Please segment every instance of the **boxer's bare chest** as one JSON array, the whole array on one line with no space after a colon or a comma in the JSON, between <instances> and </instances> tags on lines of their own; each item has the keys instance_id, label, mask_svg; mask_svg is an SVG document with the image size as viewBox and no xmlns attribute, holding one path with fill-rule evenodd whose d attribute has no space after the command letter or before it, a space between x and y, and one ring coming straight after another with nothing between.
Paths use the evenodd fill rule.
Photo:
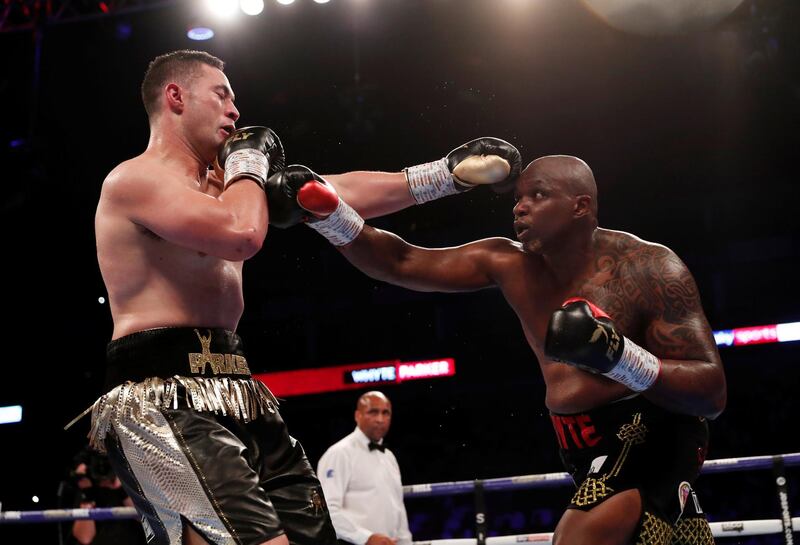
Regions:
<instances>
[{"instance_id":1,"label":"boxer's bare chest","mask_svg":"<svg viewBox=\"0 0 800 545\"><path fill-rule=\"evenodd\" d=\"M593 258L580 273L568 280L557 278L542 267L539 260L522 258L518 274L514 275L503 287L504 295L517 314L530 344L537 353L541 352L550 316L567 298L578 297L587 299L610 315L620 331L631 338L638 339L642 337L647 326L648 306L648 292L651 288L647 279L648 264L635 246L606 243L598 247Z\"/></svg>"},{"instance_id":2,"label":"boxer's bare chest","mask_svg":"<svg viewBox=\"0 0 800 545\"><path fill-rule=\"evenodd\" d=\"M162 279L169 281L173 289L207 302L222 298L228 297L241 291L242 278L241 274L242 263L229 261L194 250L182 247L164 240L150 231L139 227L138 247L147 256L147 260Z\"/></svg>"}]
</instances>

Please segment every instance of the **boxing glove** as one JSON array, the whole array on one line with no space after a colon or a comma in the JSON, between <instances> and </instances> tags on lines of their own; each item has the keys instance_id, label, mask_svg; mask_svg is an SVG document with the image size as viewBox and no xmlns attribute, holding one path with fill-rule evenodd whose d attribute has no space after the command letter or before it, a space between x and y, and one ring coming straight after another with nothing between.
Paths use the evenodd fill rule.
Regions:
<instances>
[{"instance_id":1,"label":"boxing glove","mask_svg":"<svg viewBox=\"0 0 800 545\"><path fill-rule=\"evenodd\" d=\"M661 363L657 357L618 332L611 318L602 310L587 300L580 298L573 298L564 302L561 308L553 312L549 322L545 342L545 354L549 359L573 365L590 372L602 374L638 392L646 390L654 384L659 375Z\"/></svg>"},{"instance_id":2,"label":"boxing glove","mask_svg":"<svg viewBox=\"0 0 800 545\"><path fill-rule=\"evenodd\" d=\"M223 182L226 189L232 183L243 178L248 178L254 180L264 188L268 175L282 169L285 164L285 159L283 147L276 133L269 128L258 126L239 128L224 142L218 153L215 169L224 171Z\"/></svg>"},{"instance_id":3,"label":"boxing glove","mask_svg":"<svg viewBox=\"0 0 800 545\"><path fill-rule=\"evenodd\" d=\"M324 236L336 246L341 246L349 243L361 232L364 222L357 212L340 199L334 187L310 169L301 165L291 165L285 169L271 176L266 185L270 225L285 228L304 222Z\"/></svg>"},{"instance_id":4,"label":"boxing glove","mask_svg":"<svg viewBox=\"0 0 800 545\"><path fill-rule=\"evenodd\" d=\"M514 182L521 172L521 155L513 145L501 139L490 137L483 137L471 141L453 150L445 157L436 161L406 168L405 172L411 194L419 204L471 189L477 185L499 184L504 186Z\"/></svg>"}]
</instances>

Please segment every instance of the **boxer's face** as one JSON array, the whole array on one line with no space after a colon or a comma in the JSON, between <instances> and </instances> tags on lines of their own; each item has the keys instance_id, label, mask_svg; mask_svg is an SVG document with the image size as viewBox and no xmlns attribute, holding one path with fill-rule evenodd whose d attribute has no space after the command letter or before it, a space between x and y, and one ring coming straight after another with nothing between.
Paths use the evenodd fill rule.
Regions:
<instances>
[{"instance_id":1,"label":"boxer's face","mask_svg":"<svg viewBox=\"0 0 800 545\"><path fill-rule=\"evenodd\" d=\"M540 253L546 251L552 242L574 222L575 198L568 190L566 185L544 167L533 163L524 170L517 182L515 190L514 225L516 236L525 251L532 253Z\"/></svg>"},{"instance_id":2,"label":"boxer's face","mask_svg":"<svg viewBox=\"0 0 800 545\"><path fill-rule=\"evenodd\" d=\"M239 113L234 104L235 97L228 80L223 71L202 63L200 76L193 79L187 90L187 106L184 114L186 118L184 122L189 133L201 152L212 159L221 145L234 130L236 121L239 117Z\"/></svg>"},{"instance_id":3,"label":"boxer's face","mask_svg":"<svg viewBox=\"0 0 800 545\"><path fill-rule=\"evenodd\" d=\"M392 413L391 404L388 400L383 398L370 396L365 398L364 402L359 404L355 414L355 418L358 426L365 435L371 440L376 442L381 440L388 432L391 424L391 419Z\"/></svg>"}]
</instances>

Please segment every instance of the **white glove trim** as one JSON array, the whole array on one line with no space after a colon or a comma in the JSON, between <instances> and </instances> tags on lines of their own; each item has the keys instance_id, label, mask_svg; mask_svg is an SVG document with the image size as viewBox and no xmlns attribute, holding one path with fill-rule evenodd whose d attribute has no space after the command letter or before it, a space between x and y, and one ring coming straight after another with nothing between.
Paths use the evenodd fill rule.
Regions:
<instances>
[{"instance_id":1,"label":"white glove trim","mask_svg":"<svg viewBox=\"0 0 800 545\"><path fill-rule=\"evenodd\" d=\"M449 169L447 159L443 158L436 161L406 168L405 172L411 194L417 203L420 204L459 192L454 184L453 176Z\"/></svg>"},{"instance_id":2,"label":"white glove trim","mask_svg":"<svg viewBox=\"0 0 800 545\"><path fill-rule=\"evenodd\" d=\"M310 220L307 225L318 232L325 237L335 246L343 246L350 243L359 235L363 228L364 222L363 218L351 207L347 203L340 199L336 209L333 213L326 218L318 220Z\"/></svg>"},{"instance_id":3,"label":"white glove trim","mask_svg":"<svg viewBox=\"0 0 800 545\"><path fill-rule=\"evenodd\" d=\"M645 391L654 384L660 373L661 363L658 358L626 337L624 338L623 352L617 364L609 371L605 375L637 392Z\"/></svg>"},{"instance_id":4,"label":"white glove trim","mask_svg":"<svg viewBox=\"0 0 800 545\"><path fill-rule=\"evenodd\" d=\"M263 186L267 177L269 165L269 161L267 157L263 152L253 149L245 148L233 152L226 158L224 168L225 172L224 183L224 190L232 183L242 177L248 177L255 178Z\"/></svg>"}]
</instances>

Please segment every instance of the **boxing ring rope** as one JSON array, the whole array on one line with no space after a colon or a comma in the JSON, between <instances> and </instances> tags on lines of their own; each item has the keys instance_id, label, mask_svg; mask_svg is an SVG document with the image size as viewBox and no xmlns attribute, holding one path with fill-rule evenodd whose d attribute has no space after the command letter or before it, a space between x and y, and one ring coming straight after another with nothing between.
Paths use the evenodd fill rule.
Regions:
<instances>
[{"instance_id":1,"label":"boxing ring rope","mask_svg":"<svg viewBox=\"0 0 800 545\"><path fill-rule=\"evenodd\" d=\"M542 533L487 537L484 498L484 492L553 487L573 484L567 473L559 472L490 479L433 483L404 486L404 498L427 497L471 493L475 494L476 512L476 538L446 539L414 542L418 545L509 545L523 543L550 544L553 533ZM774 470L781 515L781 519L746 520L709 523L714 537L784 534L786 543L793 543L792 533L796 527L800 532L800 517L791 517L786 490L785 466L800 466L800 452L778 455L706 460L700 473L707 474L769 469ZM137 515L133 507L116 507L110 508L76 509L60 509L33 511L14 511L0 512L0 524L19 523L63 522L82 519L105 520L136 519Z\"/></svg>"},{"instance_id":2,"label":"boxing ring rope","mask_svg":"<svg viewBox=\"0 0 800 545\"><path fill-rule=\"evenodd\" d=\"M474 491L476 482L482 482L485 491L498 491L516 489L543 488L567 485L573 484L570 475L564 472L559 472L490 479L435 483L404 486L404 497L409 498L470 493ZM774 456L760 456L741 458L730 458L710 460L706 460L701 470L701 474L708 474L761 469L773 469L776 458L781 459L786 466L793 466L800 465L800 453L791 453Z\"/></svg>"}]
</instances>

